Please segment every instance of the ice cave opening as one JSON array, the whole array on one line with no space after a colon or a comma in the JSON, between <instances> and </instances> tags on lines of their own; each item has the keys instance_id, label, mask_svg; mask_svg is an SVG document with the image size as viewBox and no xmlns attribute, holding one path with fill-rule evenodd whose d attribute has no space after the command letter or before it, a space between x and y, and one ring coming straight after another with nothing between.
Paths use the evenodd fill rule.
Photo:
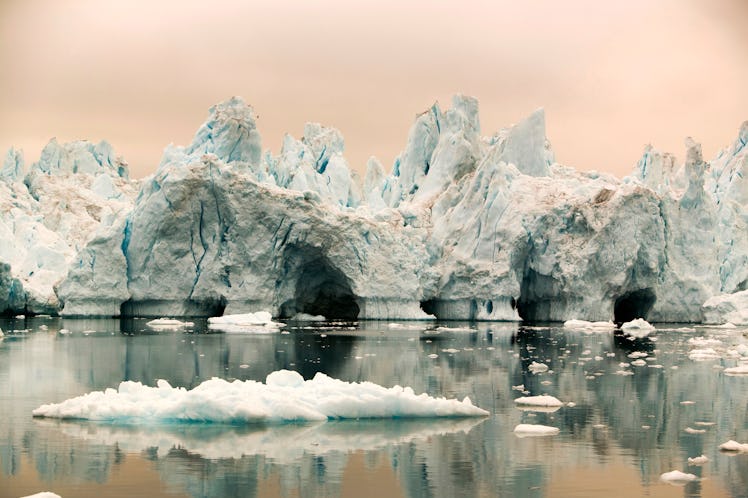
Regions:
<instances>
[{"instance_id":1,"label":"ice cave opening","mask_svg":"<svg viewBox=\"0 0 748 498\"><path fill-rule=\"evenodd\" d=\"M617 323L624 323L639 318L646 319L649 312L652 308L656 300L656 294L650 289L646 288L626 293L616 299L614 305L614 321Z\"/></svg>"},{"instance_id":2,"label":"ice cave opening","mask_svg":"<svg viewBox=\"0 0 748 498\"><path fill-rule=\"evenodd\" d=\"M322 315L329 319L355 320L359 316L360 309L347 277L344 273L334 266L324 254L318 248L295 248L287 257L286 261L296 270L291 272L287 267L286 275L290 276L295 274L295 289L292 299L286 301L281 305L280 314L281 318L289 318L298 313L304 313L312 315Z\"/></svg>"}]
</instances>

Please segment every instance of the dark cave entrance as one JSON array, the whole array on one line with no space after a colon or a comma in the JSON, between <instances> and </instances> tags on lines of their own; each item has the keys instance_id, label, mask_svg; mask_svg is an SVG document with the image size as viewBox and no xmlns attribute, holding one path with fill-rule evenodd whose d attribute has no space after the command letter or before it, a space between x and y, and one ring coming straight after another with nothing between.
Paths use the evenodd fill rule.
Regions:
<instances>
[{"instance_id":1,"label":"dark cave entrance","mask_svg":"<svg viewBox=\"0 0 748 498\"><path fill-rule=\"evenodd\" d=\"M641 289L635 291L626 293L615 300L614 309L614 321L617 323L624 323L639 318L646 319L649 312L657 299L654 293L651 289Z\"/></svg>"},{"instance_id":2,"label":"dark cave entrance","mask_svg":"<svg viewBox=\"0 0 748 498\"><path fill-rule=\"evenodd\" d=\"M358 316L360 309L356 301L356 297L351 288L348 278L323 255L319 249L307 249L301 256L303 262L299 266L294 296L292 300L287 301L281 306L280 313L282 318L289 318L298 313L304 313L312 315L322 315L329 319L355 320Z\"/></svg>"},{"instance_id":3,"label":"dark cave entrance","mask_svg":"<svg viewBox=\"0 0 748 498\"><path fill-rule=\"evenodd\" d=\"M521 319L526 322L540 322L550 320L552 302L559 299L555 294L556 282L552 277L538 273L532 269L526 269L521 282L519 299L513 302Z\"/></svg>"}]
</instances>

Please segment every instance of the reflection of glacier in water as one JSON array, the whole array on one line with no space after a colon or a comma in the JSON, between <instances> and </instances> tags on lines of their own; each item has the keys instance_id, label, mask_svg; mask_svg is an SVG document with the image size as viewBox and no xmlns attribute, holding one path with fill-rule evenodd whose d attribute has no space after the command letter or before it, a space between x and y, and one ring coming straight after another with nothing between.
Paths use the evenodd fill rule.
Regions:
<instances>
[{"instance_id":1,"label":"reflection of glacier in water","mask_svg":"<svg viewBox=\"0 0 748 498\"><path fill-rule=\"evenodd\" d=\"M633 341L610 333L589 334L557 328L533 328L507 324L449 325L449 330L432 325L363 323L354 331L346 325L291 329L291 334L255 337L218 334L141 333L137 322L122 334L116 321L76 328L71 321L46 320L49 331L39 331L38 320L26 322L31 332L16 335L5 321L0 324L8 334L0 347L0 417L7 422L0 431L0 462L5 479L14 479L29 462L44 482L106 482L121 463L131 458L146 458L172 491L197 496L254 496L276 479L284 495L314 496L343 494L351 467L361 456L366 466L389 469L404 496L545 496L574 476L582 476L568 494L584 489L584 480L599 478L597 485L626 486L631 495L652 493L661 473L679 469L708 479L685 485L687 496L743 496L748 482L748 455L722 455L716 447L729 439L748 442L748 378L723 375L721 368L738 365L746 340L741 330L705 329L659 331L650 339ZM361 422L254 428L188 426L179 428L125 429L93 424L33 421L29 412L42 403L61 400L130 379L153 385L159 376L175 385L192 386L209 377L260 379L277 368L294 368L308 378L318 370L348 381L368 380L383 385L411 385L416 391L447 397L469 397L492 415L484 421ZM551 413L518 410L512 401L519 396L548 394L575 404ZM561 434L548 438L518 439L511 431L519 422L558 426ZM708 346L715 350L715 360L693 361L688 354ZM703 467L688 467L686 459L703 454L710 459ZM631 482L616 482L611 469L625 469ZM528 369L532 362L546 363L550 371L536 374ZM55 334L62 325L72 333Z\"/></svg>"}]
</instances>

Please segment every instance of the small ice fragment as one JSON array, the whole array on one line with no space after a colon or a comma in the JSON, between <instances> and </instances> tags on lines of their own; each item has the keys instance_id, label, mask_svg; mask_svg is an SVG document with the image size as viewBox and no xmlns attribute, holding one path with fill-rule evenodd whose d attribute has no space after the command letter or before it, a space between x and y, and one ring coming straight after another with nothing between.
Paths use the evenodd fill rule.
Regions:
<instances>
[{"instance_id":1,"label":"small ice fragment","mask_svg":"<svg viewBox=\"0 0 748 498\"><path fill-rule=\"evenodd\" d=\"M519 437L546 436L557 435L560 431L558 428L554 427L536 424L518 424L514 429L514 433Z\"/></svg>"},{"instance_id":2,"label":"small ice fragment","mask_svg":"<svg viewBox=\"0 0 748 498\"><path fill-rule=\"evenodd\" d=\"M649 336L656 328L642 318L638 318L636 319L625 323L620 327L624 334L634 338L643 338Z\"/></svg>"},{"instance_id":3,"label":"small ice fragment","mask_svg":"<svg viewBox=\"0 0 748 498\"><path fill-rule=\"evenodd\" d=\"M695 403L694 401L690 400L680 401L681 406L682 405L694 405Z\"/></svg>"},{"instance_id":4,"label":"small ice fragment","mask_svg":"<svg viewBox=\"0 0 748 498\"><path fill-rule=\"evenodd\" d=\"M277 332L283 324L278 322L273 322L271 313L264 311L242 314L226 315L219 317L212 317L208 319L208 328L212 330L218 330L229 333L270 333Z\"/></svg>"},{"instance_id":5,"label":"small ice fragment","mask_svg":"<svg viewBox=\"0 0 748 498\"><path fill-rule=\"evenodd\" d=\"M697 457L689 457L686 462L690 465L695 466L699 466L704 464L708 462L709 460L704 454L701 455Z\"/></svg>"},{"instance_id":6,"label":"small ice fragment","mask_svg":"<svg viewBox=\"0 0 748 498\"><path fill-rule=\"evenodd\" d=\"M737 366L724 369L724 373L727 375L733 376L748 375L748 364L744 364Z\"/></svg>"},{"instance_id":7,"label":"small ice fragment","mask_svg":"<svg viewBox=\"0 0 748 498\"><path fill-rule=\"evenodd\" d=\"M576 403L572 402L568 402L566 406L572 408L576 406Z\"/></svg>"},{"instance_id":8,"label":"small ice fragment","mask_svg":"<svg viewBox=\"0 0 748 498\"><path fill-rule=\"evenodd\" d=\"M645 430L647 430L651 429L651 426L649 425L642 425L641 428Z\"/></svg>"},{"instance_id":9,"label":"small ice fragment","mask_svg":"<svg viewBox=\"0 0 748 498\"><path fill-rule=\"evenodd\" d=\"M433 354L429 354L428 357L432 359L438 358L438 354L432 353Z\"/></svg>"},{"instance_id":10,"label":"small ice fragment","mask_svg":"<svg viewBox=\"0 0 748 498\"><path fill-rule=\"evenodd\" d=\"M519 405L532 406L557 407L563 406L563 403L558 399L552 396L546 395L542 395L538 396L520 397L514 400L515 403Z\"/></svg>"},{"instance_id":11,"label":"small ice fragment","mask_svg":"<svg viewBox=\"0 0 748 498\"><path fill-rule=\"evenodd\" d=\"M633 359L644 358L648 356L648 353L644 352L636 351L626 355L630 358Z\"/></svg>"},{"instance_id":12,"label":"small ice fragment","mask_svg":"<svg viewBox=\"0 0 748 498\"><path fill-rule=\"evenodd\" d=\"M22 497L20 498L61 498L61 496L49 491L45 491L43 492L35 493L35 494Z\"/></svg>"},{"instance_id":13,"label":"small ice fragment","mask_svg":"<svg viewBox=\"0 0 748 498\"><path fill-rule=\"evenodd\" d=\"M619 370L615 372L615 375L625 376L634 375L634 373L633 371L625 370Z\"/></svg>"},{"instance_id":14,"label":"small ice fragment","mask_svg":"<svg viewBox=\"0 0 748 498\"><path fill-rule=\"evenodd\" d=\"M239 368L244 369L250 368L248 364L241 364L240 363Z\"/></svg>"},{"instance_id":15,"label":"small ice fragment","mask_svg":"<svg viewBox=\"0 0 748 498\"><path fill-rule=\"evenodd\" d=\"M715 422L701 421L698 421L694 422L694 425L701 426L711 426L715 425Z\"/></svg>"},{"instance_id":16,"label":"small ice fragment","mask_svg":"<svg viewBox=\"0 0 748 498\"><path fill-rule=\"evenodd\" d=\"M564 328L579 330L590 333L597 332L606 332L615 330L615 324L609 321L605 322L600 321L596 322L591 322L589 321L572 319L564 322Z\"/></svg>"},{"instance_id":17,"label":"small ice fragment","mask_svg":"<svg viewBox=\"0 0 748 498\"><path fill-rule=\"evenodd\" d=\"M71 331L69 329L63 328L58 331L58 333L62 335L66 335L71 334Z\"/></svg>"},{"instance_id":18,"label":"small ice fragment","mask_svg":"<svg viewBox=\"0 0 748 498\"><path fill-rule=\"evenodd\" d=\"M446 349L442 349L442 352L449 353L447 354L452 354L459 353L460 351L460 350L452 348L448 348Z\"/></svg>"},{"instance_id":19,"label":"small ice fragment","mask_svg":"<svg viewBox=\"0 0 748 498\"><path fill-rule=\"evenodd\" d=\"M289 319L289 321L325 321L326 317L322 315L313 315L305 313L298 313Z\"/></svg>"},{"instance_id":20,"label":"small ice fragment","mask_svg":"<svg viewBox=\"0 0 748 498\"><path fill-rule=\"evenodd\" d=\"M647 364L648 363L644 360L642 359L638 359L631 362L631 365L638 366L646 366Z\"/></svg>"},{"instance_id":21,"label":"small ice fragment","mask_svg":"<svg viewBox=\"0 0 748 498\"><path fill-rule=\"evenodd\" d=\"M672 470L674 471L664 473L660 476L660 480L667 483L675 485L684 485L687 483L698 479L696 475L688 473L684 473L677 470Z\"/></svg>"},{"instance_id":22,"label":"small ice fragment","mask_svg":"<svg viewBox=\"0 0 748 498\"><path fill-rule=\"evenodd\" d=\"M748 443L744 444L743 443L739 443L733 440L730 440L718 446L720 450L726 452L735 452L744 453L748 452Z\"/></svg>"},{"instance_id":23,"label":"small ice fragment","mask_svg":"<svg viewBox=\"0 0 748 498\"><path fill-rule=\"evenodd\" d=\"M48 326L43 324L41 326L40 324L39 330L43 331L47 331L48 330Z\"/></svg>"},{"instance_id":24,"label":"small ice fragment","mask_svg":"<svg viewBox=\"0 0 748 498\"><path fill-rule=\"evenodd\" d=\"M553 383L551 382L553 381L545 380L541 382L541 385L546 385L544 386L550 385Z\"/></svg>"},{"instance_id":25,"label":"small ice fragment","mask_svg":"<svg viewBox=\"0 0 748 498\"><path fill-rule=\"evenodd\" d=\"M520 391L524 391L525 389L524 385L523 384L519 384L521 385L512 386L512 390Z\"/></svg>"},{"instance_id":26,"label":"small ice fragment","mask_svg":"<svg viewBox=\"0 0 748 498\"><path fill-rule=\"evenodd\" d=\"M701 434L706 432L706 430L702 429L696 429L689 427L688 427L684 429L684 433L685 432L689 434Z\"/></svg>"},{"instance_id":27,"label":"small ice fragment","mask_svg":"<svg viewBox=\"0 0 748 498\"><path fill-rule=\"evenodd\" d=\"M161 318L152 320L146 323L147 326L155 330L180 330L178 329L193 327L195 323L191 322L183 322L179 320L167 318Z\"/></svg>"},{"instance_id":28,"label":"small ice fragment","mask_svg":"<svg viewBox=\"0 0 748 498\"><path fill-rule=\"evenodd\" d=\"M688 339L688 344L692 346L699 347L720 346L722 345L722 341L716 339L703 337L696 337Z\"/></svg>"},{"instance_id":29,"label":"small ice fragment","mask_svg":"<svg viewBox=\"0 0 748 498\"><path fill-rule=\"evenodd\" d=\"M532 372L538 374L536 373L546 372L548 371L548 367L546 364L533 361L529 366L528 369Z\"/></svg>"}]
</instances>

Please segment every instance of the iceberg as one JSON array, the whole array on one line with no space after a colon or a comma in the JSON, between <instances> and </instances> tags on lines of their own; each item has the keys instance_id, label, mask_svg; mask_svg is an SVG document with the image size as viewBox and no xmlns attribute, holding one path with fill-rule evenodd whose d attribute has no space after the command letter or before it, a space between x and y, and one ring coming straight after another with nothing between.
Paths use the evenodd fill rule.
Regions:
<instances>
[{"instance_id":1,"label":"iceberg","mask_svg":"<svg viewBox=\"0 0 748 498\"><path fill-rule=\"evenodd\" d=\"M320 421L336 419L450 417L477 417L489 415L487 411L473 405L467 396L461 401L430 397L425 394L416 395L411 388L397 386L386 388L370 382L349 383L317 373L313 379L305 381L299 373L286 370L269 373L265 383L253 381L227 381L217 378L206 381L191 390L173 387L164 380L159 380L156 387L149 387L137 382L128 381L120 383L119 388L93 392L55 404L43 405L32 411L34 417L93 420L122 424L158 424L202 422L207 423L242 424L266 422L275 423L302 421Z\"/></svg>"},{"instance_id":2,"label":"iceberg","mask_svg":"<svg viewBox=\"0 0 748 498\"><path fill-rule=\"evenodd\" d=\"M704 323L720 325L728 323L735 325L748 325L748 289L730 294L722 294L712 297L704 302L701 308Z\"/></svg>"},{"instance_id":3,"label":"iceberg","mask_svg":"<svg viewBox=\"0 0 748 498\"><path fill-rule=\"evenodd\" d=\"M634 338L643 338L648 336L655 331L655 327L642 318L638 318L628 322L621 324L621 329L624 334Z\"/></svg>"},{"instance_id":4,"label":"iceberg","mask_svg":"<svg viewBox=\"0 0 748 498\"><path fill-rule=\"evenodd\" d=\"M436 103L415 118L402 151L388 172L376 158L369 159L362 182L346 161L344 136L336 129L307 122L301 139L286 135L277 156L264 150L254 109L237 96L213 106L189 145L167 147L154 174L139 182L128 178L126 165L106 142L49 143L38 162L26 172L21 152L11 148L0 171L0 207L9 215L0 220L0 236L9 243L0 248L0 308L6 312L57 313L67 316L213 317L266 311L282 319L308 315L339 319L570 321L567 327L590 331L638 319L660 322L741 321L746 317L715 317L709 300L721 295L738 299L748 286L747 175L746 123L741 126L737 139L710 162L704 160L699 143L687 138L685 162L677 165L674 156L647 145L631 176L621 179L597 172L580 172L557 163L547 136L542 108L517 124L488 136L482 135L476 98L456 95L447 109Z\"/></svg>"}]
</instances>

